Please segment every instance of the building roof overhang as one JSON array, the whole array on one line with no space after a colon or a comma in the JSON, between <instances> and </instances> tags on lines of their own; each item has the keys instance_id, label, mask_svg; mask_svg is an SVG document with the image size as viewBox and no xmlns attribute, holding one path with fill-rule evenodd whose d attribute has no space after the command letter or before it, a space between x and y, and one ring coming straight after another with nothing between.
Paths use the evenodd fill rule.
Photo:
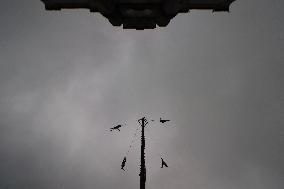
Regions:
<instances>
[{"instance_id":1,"label":"building roof overhang","mask_svg":"<svg viewBox=\"0 0 284 189\"><path fill-rule=\"evenodd\" d=\"M214 12L225 11L229 11L230 5L236 0L41 0L45 5L45 10L77 9L88 9L92 12L98 12L108 19L110 23L114 26L119 26L123 25L123 28L128 29L151 29L156 27L156 25L163 27L167 26L171 19L179 13L186 13L193 9L200 9L211 10Z\"/></svg>"}]
</instances>

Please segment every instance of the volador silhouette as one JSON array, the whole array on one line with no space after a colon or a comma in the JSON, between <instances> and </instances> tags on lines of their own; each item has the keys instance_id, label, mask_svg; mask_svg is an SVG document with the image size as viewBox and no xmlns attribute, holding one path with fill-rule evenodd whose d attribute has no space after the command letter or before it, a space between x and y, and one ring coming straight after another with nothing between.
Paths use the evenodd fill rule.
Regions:
<instances>
[{"instance_id":1,"label":"volador silhouette","mask_svg":"<svg viewBox=\"0 0 284 189\"><path fill-rule=\"evenodd\" d=\"M124 158L121 165L121 169L125 171L124 166L125 168L126 158L125 156Z\"/></svg>"},{"instance_id":2,"label":"volador silhouette","mask_svg":"<svg viewBox=\"0 0 284 189\"><path fill-rule=\"evenodd\" d=\"M118 125L114 127L110 128L110 132L111 131L117 130L120 131L121 126L122 127L121 123L120 125Z\"/></svg>"},{"instance_id":3,"label":"volador silhouette","mask_svg":"<svg viewBox=\"0 0 284 189\"><path fill-rule=\"evenodd\" d=\"M168 167L168 165L166 163L163 159L164 158L161 158L162 162L161 168L165 167L163 166Z\"/></svg>"},{"instance_id":4,"label":"volador silhouette","mask_svg":"<svg viewBox=\"0 0 284 189\"><path fill-rule=\"evenodd\" d=\"M167 120L160 118L160 122L163 123L170 121L171 120Z\"/></svg>"}]
</instances>

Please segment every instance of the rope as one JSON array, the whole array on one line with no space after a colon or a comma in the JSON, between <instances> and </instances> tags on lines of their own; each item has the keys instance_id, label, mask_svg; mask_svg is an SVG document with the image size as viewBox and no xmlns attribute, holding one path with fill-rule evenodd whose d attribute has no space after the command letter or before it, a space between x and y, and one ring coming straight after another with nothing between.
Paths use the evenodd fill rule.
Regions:
<instances>
[{"instance_id":1,"label":"rope","mask_svg":"<svg viewBox=\"0 0 284 189\"><path fill-rule=\"evenodd\" d=\"M156 146L161 142L157 142L155 139L154 141L152 134L150 133L150 129L147 127L146 129L147 135L156 145ZM159 153L155 151L155 155L161 157L162 155L161 151L159 149Z\"/></svg>"},{"instance_id":2,"label":"rope","mask_svg":"<svg viewBox=\"0 0 284 189\"><path fill-rule=\"evenodd\" d=\"M151 132L150 131L148 127L146 130L147 134L148 137L149 135L149 139L150 137L152 141L155 141L153 142L157 144L161 142L157 142L153 139L153 135L149 133ZM159 156L157 157L162 158L167 162L165 163L169 163L165 160L167 159L164 159L163 153L159 150L157 153L155 150L154 154L155 153L154 155ZM167 164L168 165L167 170L168 168L173 169L179 169L175 166Z\"/></svg>"},{"instance_id":3,"label":"rope","mask_svg":"<svg viewBox=\"0 0 284 189\"><path fill-rule=\"evenodd\" d=\"M133 136L128 149L126 153L126 155L127 157L133 145L133 143L137 135L137 132L139 128L138 126Z\"/></svg>"}]
</instances>

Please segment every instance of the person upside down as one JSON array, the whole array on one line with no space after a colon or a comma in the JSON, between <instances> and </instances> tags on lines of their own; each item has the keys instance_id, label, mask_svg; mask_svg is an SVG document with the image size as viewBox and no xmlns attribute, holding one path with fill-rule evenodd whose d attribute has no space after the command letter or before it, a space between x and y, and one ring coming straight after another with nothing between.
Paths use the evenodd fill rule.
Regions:
<instances>
[{"instance_id":1,"label":"person upside down","mask_svg":"<svg viewBox=\"0 0 284 189\"><path fill-rule=\"evenodd\" d=\"M166 163L163 159L164 158L161 158L162 162L161 168L165 167L163 166L168 167L168 165Z\"/></svg>"},{"instance_id":2,"label":"person upside down","mask_svg":"<svg viewBox=\"0 0 284 189\"><path fill-rule=\"evenodd\" d=\"M118 125L109 129L111 130L109 131L113 131L116 130L120 131L120 129L122 126L123 125Z\"/></svg>"},{"instance_id":3,"label":"person upside down","mask_svg":"<svg viewBox=\"0 0 284 189\"><path fill-rule=\"evenodd\" d=\"M121 169L125 171L124 166L125 168L126 158L125 156L124 158L121 165Z\"/></svg>"}]
</instances>

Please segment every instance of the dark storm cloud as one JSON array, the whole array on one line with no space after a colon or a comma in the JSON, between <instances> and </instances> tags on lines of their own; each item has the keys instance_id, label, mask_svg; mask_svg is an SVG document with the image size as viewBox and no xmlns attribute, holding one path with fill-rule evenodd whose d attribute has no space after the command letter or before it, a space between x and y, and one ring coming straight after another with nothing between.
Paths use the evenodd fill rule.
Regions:
<instances>
[{"instance_id":1,"label":"dark storm cloud","mask_svg":"<svg viewBox=\"0 0 284 189\"><path fill-rule=\"evenodd\" d=\"M87 11L74 11L46 12L41 1L1 1L0 24L0 167L0 188L54 188L129 188L138 187L138 162L139 142L137 138L127 161L127 172L122 173L119 166L137 126L136 120L145 114L155 119L161 116L171 119L171 124L164 127L155 122L147 130L147 188L176 188L213 189L265 188L279 189L283 187L284 166L283 161L283 82L284 42L283 1L236 1L232 6L231 13L214 13L193 11L189 14L182 14L173 19L168 27L149 31L130 31L114 28L99 14L91 14ZM109 133L109 128L115 124L127 122L126 128L121 133ZM160 170L160 153L166 158L169 168Z\"/></svg>"}]
</instances>

